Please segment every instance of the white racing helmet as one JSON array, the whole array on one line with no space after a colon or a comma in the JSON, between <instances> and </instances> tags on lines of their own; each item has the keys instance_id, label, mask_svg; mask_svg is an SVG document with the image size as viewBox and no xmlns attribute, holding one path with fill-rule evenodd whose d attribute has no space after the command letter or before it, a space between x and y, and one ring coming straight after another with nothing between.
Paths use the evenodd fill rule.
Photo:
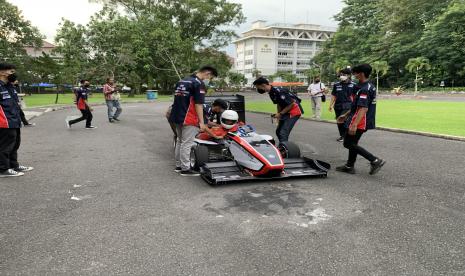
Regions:
<instances>
[{"instance_id":1,"label":"white racing helmet","mask_svg":"<svg viewBox=\"0 0 465 276\"><path fill-rule=\"evenodd\" d=\"M223 112L221 116L221 125L226 129L232 129L239 119L239 116L237 112L233 110L227 110Z\"/></svg>"}]
</instances>

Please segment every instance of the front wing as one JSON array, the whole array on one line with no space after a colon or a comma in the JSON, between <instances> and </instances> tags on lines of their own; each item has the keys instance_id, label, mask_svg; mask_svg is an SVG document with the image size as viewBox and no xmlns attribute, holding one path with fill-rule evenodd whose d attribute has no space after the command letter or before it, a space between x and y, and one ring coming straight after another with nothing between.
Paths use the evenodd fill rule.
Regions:
<instances>
[{"instance_id":1,"label":"front wing","mask_svg":"<svg viewBox=\"0 0 465 276\"><path fill-rule=\"evenodd\" d=\"M304 157L303 158L287 159L284 160L285 166L283 173L279 176L269 177L259 177L253 176L244 171L235 161L219 162L213 162L204 164L201 168L201 176L205 181L211 185L218 185L237 182L268 180L292 178L317 177L327 177L327 174L330 169L330 165L322 161L312 159Z\"/></svg>"}]
</instances>

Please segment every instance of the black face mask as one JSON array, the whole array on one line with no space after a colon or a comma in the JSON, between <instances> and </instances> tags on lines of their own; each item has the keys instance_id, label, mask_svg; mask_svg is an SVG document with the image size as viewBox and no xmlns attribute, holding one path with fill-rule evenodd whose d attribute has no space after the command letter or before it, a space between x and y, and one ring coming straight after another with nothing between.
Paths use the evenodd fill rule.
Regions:
<instances>
[{"instance_id":1,"label":"black face mask","mask_svg":"<svg viewBox=\"0 0 465 276\"><path fill-rule=\"evenodd\" d=\"M319 83L321 81L317 79L316 78L315 83Z\"/></svg>"},{"instance_id":2,"label":"black face mask","mask_svg":"<svg viewBox=\"0 0 465 276\"><path fill-rule=\"evenodd\" d=\"M16 74L14 73L10 75L7 77L9 83L11 83L15 82L18 78Z\"/></svg>"},{"instance_id":3,"label":"black face mask","mask_svg":"<svg viewBox=\"0 0 465 276\"><path fill-rule=\"evenodd\" d=\"M261 94L263 94L267 92L263 89L261 89L257 88L257 92Z\"/></svg>"},{"instance_id":4,"label":"black face mask","mask_svg":"<svg viewBox=\"0 0 465 276\"><path fill-rule=\"evenodd\" d=\"M90 86L91 85L87 84L83 86L86 88L89 88Z\"/></svg>"}]
</instances>

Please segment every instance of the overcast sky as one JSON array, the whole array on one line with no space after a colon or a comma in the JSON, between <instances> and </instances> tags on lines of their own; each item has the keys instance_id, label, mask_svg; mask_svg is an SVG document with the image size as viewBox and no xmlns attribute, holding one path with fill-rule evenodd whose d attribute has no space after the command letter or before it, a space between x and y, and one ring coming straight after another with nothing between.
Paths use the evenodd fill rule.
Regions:
<instances>
[{"instance_id":1,"label":"overcast sky","mask_svg":"<svg viewBox=\"0 0 465 276\"><path fill-rule=\"evenodd\" d=\"M238 28L238 33L246 30L250 27L250 23L259 19L265 20L269 23L283 22L290 23L310 23L328 26L335 26L338 24L331 18L343 8L342 0L229 0L232 2L243 4L243 13L247 18L247 22ZM98 4L92 4L85 0L7 0L21 9L25 18L30 21L46 36L48 41L53 43L54 38L58 25L63 17L77 23L86 24L89 20L90 16L99 10L101 6ZM286 16L284 16L284 7L286 7ZM231 47L229 47L227 52L231 53Z\"/></svg>"}]
</instances>

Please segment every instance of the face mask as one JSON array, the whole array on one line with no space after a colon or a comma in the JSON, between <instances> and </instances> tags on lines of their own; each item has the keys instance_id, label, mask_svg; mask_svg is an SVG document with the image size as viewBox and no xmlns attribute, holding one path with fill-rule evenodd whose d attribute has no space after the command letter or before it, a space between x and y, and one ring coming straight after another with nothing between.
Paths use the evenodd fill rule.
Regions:
<instances>
[{"instance_id":1,"label":"face mask","mask_svg":"<svg viewBox=\"0 0 465 276\"><path fill-rule=\"evenodd\" d=\"M208 79L204 80L203 81L206 87L207 86L210 84L210 80Z\"/></svg>"},{"instance_id":2,"label":"face mask","mask_svg":"<svg viewBox=\"0 0 465 276\"><path fill-rule=\"evenodd\" d=\"M84 87L86 88L90 87L90 84L85 84Z\"/></svg>"},{"instance_id":3,"label":"face mask","mask_svg":"<svg viewBox=\"0 0 465 276\"><path fill-rule=\"evenodd\" d=\"M352 76L352 82L356 83L357 85L359 83L358 79L354 76Z\"/></svg>"},{"instance_id":4,"label":"face mask","mask_svg":"<svg viewBox=\"0 0 465 276\"><path fill-rule=\"evenodd\" d=\"M12 83L16 81L17 79L17 75L14 73L10 75L7 77L9 83Z\"/></svg>"},{"instance_id":5,"label":"face mask","mask_svg":"<svg viewBox=\"0 0 465 276\"><path fill-rule=\"evenodd\" d=\"M321 80L317 79L316 78L315 83L319 83L320 81Z\"/></svg>"},{"instance_id":6,"label":"face mask","mask_svg":"<svg viewBox=\"0 0 465 276\"><path fill-rule=\"evenodd\" d=\"M340 80L342 81L346 81L348 78L349 77L342 75L344 76L340 76Z\"/></svg>"},{"instance_id":7,"label":"face mask","mask_svg":"<svg viewBox=\"0 0 465 276\"><path fill-rule=\"evenodd\" d=\"M263 94L267 92L263 89L257 88L257 92L261 94Z\"/></svg>"}]
</instances>

